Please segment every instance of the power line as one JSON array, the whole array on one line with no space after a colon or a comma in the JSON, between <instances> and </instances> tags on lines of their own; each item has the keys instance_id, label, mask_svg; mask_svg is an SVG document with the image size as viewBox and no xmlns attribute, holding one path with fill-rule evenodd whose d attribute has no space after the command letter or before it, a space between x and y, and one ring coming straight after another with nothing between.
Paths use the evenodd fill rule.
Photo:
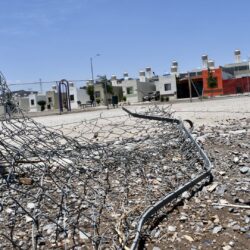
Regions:
<instances>
[{"instance_id":1,"label":"power line","mask_svg":"<svg viewBox=\"0 0 250 250\"><path fill-rule=\"evenodd\" d=\"M60 81L37 81L39 82L34 82L18 83L8 83L8 86L12 86L27 85L35 85L46 84L53 83L57 83ZM87 80L83 80L84 79L80 80L69 80L69 82L85 82L89 81L89 79Z\"/></svg>"}]
</instances>

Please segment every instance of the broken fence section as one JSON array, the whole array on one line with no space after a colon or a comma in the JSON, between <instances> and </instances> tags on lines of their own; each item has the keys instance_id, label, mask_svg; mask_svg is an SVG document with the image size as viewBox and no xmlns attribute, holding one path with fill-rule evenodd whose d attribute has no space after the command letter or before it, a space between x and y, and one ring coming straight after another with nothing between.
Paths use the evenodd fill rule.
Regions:
<instances>
[{"instance_id":1,"label":"broken fence section","mask_svg":"<svg viewBox=\"0 0 250 250\"><path fill-rule=\"evenodd\" d=\"M150 207L146 209L144 213L142 214L138 223L136 235L132 245L130 249L133 250L137 249L140 240L141 232L143 226L147 221L150 218L162 208L168 204L179 196L186 191L193 187L201 181L208 177L212 179L211 171L212 165L209 159L205 153L198 144L184 125L181 120L171 118L148 115L139 114L130 112L128 109L124 108L122 109L132 116L137 118L153 120L162 121L177 124L179 125L180 130L184 131L185 135L189 138L196 149L204 160L205 164L205 172L196 177L168 195L164 197ZM190 121L189 123L192 127L193 124Z\"/></svg>"},{"instance_id":2,"label":"broken fence section","mask_svg":"<svg viewBox=\"0 0 250 250\"><path fill-rule=\"evenodd\" d=\"M109 247L114 249L129 248L135 249L139 241L143 224L161 208L189 188L210 175L211 163L203 151L195 141L189 132L179 120L173 119L169 111L160 110L156 107L145 114L132 114L116 117L101 117L96 119L61 125L55 129L46 127L23 115L20 110L12 115L9 108L5 118L0 120L0 221L0 249L9 249L79 249L83 247L98 249ZM9 89L4 85L4 91Z\"/></svg>"}]
</instances>

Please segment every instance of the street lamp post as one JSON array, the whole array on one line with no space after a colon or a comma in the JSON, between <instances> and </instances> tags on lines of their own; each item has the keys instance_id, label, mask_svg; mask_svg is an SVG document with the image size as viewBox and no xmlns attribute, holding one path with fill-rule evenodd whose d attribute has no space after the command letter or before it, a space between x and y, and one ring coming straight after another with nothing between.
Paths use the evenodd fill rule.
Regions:
<instances>
[{"instance_id":1,"label":"street lamp post","mask_svg":"<svg viewBox=\"0 0 250 250\"><path fill-rule=\"evenodd\" d=\"M93 90L94 94L93 92L94 96L94 105L96 105L96 101L95 90L95 85L94 76L93 63L93 59L94 57L90 57L90 63L91 69L91 73L93 88ZM100 54L96 54L95 57L99 56L100 56Z\"/></svg>"},{"instance_id":2,"label":"street lamp post","mask_svg":"<svg viewBox=\"0 0 250 250\"><path fill-rule=\"evenodd\" d=\"M93 84L94 83L94 79L93 66L93 59L94 58L90 57L91 70L92 80Z\"/></svg>"}]
</instances>

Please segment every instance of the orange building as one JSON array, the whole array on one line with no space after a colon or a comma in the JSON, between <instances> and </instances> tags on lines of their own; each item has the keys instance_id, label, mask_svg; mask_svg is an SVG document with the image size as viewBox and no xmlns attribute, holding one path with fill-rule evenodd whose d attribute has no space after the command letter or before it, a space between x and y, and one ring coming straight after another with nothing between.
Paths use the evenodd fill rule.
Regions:
<instances>
[{"instance_id":1,"label":"orange building","mask_svg":"<svg viewBox=\"0 0 250 250\"><path fill-rule=\"evenodd\" d=\"M223 95L223 77L222 68L213 68L215 69L204 70L202 71L203 87L203 96L212 96Z\"/></svg>"}]
</instances>

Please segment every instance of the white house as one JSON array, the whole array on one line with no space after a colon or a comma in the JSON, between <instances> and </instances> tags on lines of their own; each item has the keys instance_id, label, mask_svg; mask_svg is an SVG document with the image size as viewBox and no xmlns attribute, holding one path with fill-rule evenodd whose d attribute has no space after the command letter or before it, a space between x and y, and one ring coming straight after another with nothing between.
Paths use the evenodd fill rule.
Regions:
<instances>
[{"instance_id":1,"label":"white house","mask_svg":"<svg viewBox=\"0 0 250 250\"><path fill-rule=\"evenodd\" d=\"M128 102L134 103L135 102L139 102L143 101L143 97L147 95L150 92L155 91L155 86L153 82L142 82L138 79L133 79L129 80L125 80L122 82L123 96L126 96Z\"/></svg>"},{"instance_id":2,"label":"white house","mask_svg":"<svg viewBox=\"0 0 250 250\"><path fill-rule=\"evenodd\" d=\"M123 81L119 82L117 80L115 76L113 75L111 79L112 85L113 86L120 86L122 87L123 95L124 96L126 97L127 101L132 103L139 102L143 101L143 97L147 95L150 92L155 91L155 86L153 81L150 81L150 79L146 77L146 75L145 71L140 71L139 74L139 79L135 79L129 78L128 73L126 72L124 73L124 77ZM150 75L149 71L148 73L147 71L148 75Z\"/></svg>"},{"instance_id":3,"label":"white house","mask_svg":"<svg viewBox=\"0 0 250 250\"><path fill-rule=\"evenodd\" d=\"M34 94L36 93L31 93L31 95L30 93L28 97L29 99L29 108L30 112L36 112L41 111L41 107L42 106L38 105L38 102L42 100L46 102L46 95L42 93Z\"/></svg>"},{"instance_id":4,"label":"white house","mask_svg":"<svg viewBox=\"0 0 250 250\"><path fill-rule=\"evenodd\" d=\"M176 75L174 74L170 74L168 75L160 76L158 77L158 81L155 81L156 91L159 91L162 98L163 97L169 97L169 99L176 99L177 97L177 86Z\"/></svg>"},{"instance_id":5,"label":"white house","mask_svg":"<svg viewBox=\"0 0 250 250\"><path fill-rule=\"evenodd\" d=\"M75 86L73 82L70 82L69 85L69 90L70 98L71 108L74 109L78 109L79 107L79 101L82 104L86 104L90 99L89 94L88 96L86 88L80 88L80 89Z\"/></svg>"},{"instance_id":6,"label":"white house","mask_svg":"<svg viewBox=\"0 0 250 250\"><path fill-rule=\"evenodd\" d=\"M162 99L162 97L167 97L170 99L176 99L177 97L177 78L179 74L178 69L178 63L177 61L173 61L170 69L172 73L161 76L159 76L157 81L155 81L156 91L159 91Z\"/></svg>"}]
</instances>

